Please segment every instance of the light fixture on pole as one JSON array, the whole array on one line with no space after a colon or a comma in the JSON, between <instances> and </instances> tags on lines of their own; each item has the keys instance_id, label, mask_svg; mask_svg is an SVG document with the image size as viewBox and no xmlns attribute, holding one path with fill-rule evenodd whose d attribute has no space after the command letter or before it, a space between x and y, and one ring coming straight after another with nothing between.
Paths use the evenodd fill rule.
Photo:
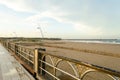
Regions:
<instances>
[{"instance_id":1,"label":"light fixture on pole","mask_svg":"<svg viewBox=\"0 0 120 80\"><path fill-rule=\"evenodd\" d=\"M37 29L39 29L41 34L42 38L44 38L44 36L41 28L39 24L38 25Z\"/></svg>"}]
</instances>

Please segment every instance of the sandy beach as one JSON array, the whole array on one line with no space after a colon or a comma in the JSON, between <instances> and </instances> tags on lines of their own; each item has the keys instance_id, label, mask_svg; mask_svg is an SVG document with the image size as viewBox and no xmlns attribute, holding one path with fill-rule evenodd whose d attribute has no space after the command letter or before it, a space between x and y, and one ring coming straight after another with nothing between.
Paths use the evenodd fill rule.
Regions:
<instances>
[{"instance_id":1,"label":"sandy beach","mask_svg":"<svg viewBox=\"0 0 120 80\"><path fill-rule=\"evenodd\" d=\"M86 52L96 54L109 56L116 57L120 58L120 44L112 44L98 43L92 43L78 42L70 42L56 41L44 41L44 46L57 48L68 49L82 52Z\"/></svg>"}]
</instances>

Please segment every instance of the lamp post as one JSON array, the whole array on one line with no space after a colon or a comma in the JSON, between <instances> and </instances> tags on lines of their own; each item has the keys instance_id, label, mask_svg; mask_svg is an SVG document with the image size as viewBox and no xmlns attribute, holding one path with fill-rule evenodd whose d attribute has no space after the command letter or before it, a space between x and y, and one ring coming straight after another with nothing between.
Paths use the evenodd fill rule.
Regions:
<instances>
[{"instance_id":1,"label":"lamp post","mask_svg":"<svg viewBox=\"0 0 120 80\"><path fill-rule=\"evenodd\" d=\"M41 34L42 38L44 38L44 36L41 28L38 24L39 27L36 28L39 29Z\"/></svg>"}]
</instances>

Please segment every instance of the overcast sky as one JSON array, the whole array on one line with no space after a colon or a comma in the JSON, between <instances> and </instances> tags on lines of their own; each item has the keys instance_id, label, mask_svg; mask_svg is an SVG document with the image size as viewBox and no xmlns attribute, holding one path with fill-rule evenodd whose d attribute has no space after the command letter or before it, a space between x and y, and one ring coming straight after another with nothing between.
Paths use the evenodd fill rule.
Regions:
<instances>
[{"instance_id":1,"label":"overcast sky","mask_svg":"<svg viewBox=\"0 0 120 80\"><path fill-rule=\"evenodd\" d=\"M120 0L0 0L0 36L3 36L12 37L17 35L19 37L41 37L40 30L36 28L38 27L38 26L42 28L43 33L45 37L51 37L70 38L75 38L79 39L84 38L120 38Z\"/></svg>"}]
</instances>

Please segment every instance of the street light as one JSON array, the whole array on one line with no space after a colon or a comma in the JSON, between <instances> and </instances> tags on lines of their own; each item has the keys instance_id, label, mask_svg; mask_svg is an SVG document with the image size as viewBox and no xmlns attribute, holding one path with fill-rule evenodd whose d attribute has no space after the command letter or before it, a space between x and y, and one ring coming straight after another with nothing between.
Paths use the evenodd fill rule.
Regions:
<instances>
[{"instance_id":1,"label":"street light","mask_svg":"<svg viewBox=\"0 0 120 80\"><path fill-rule=\"evenodd\" d=\"M39 27L36 28L39 29L41 34L42 38L44 38L44 36L41 28L40 25L38 25Z\"/></svg>"}]
</instances>

